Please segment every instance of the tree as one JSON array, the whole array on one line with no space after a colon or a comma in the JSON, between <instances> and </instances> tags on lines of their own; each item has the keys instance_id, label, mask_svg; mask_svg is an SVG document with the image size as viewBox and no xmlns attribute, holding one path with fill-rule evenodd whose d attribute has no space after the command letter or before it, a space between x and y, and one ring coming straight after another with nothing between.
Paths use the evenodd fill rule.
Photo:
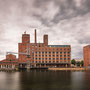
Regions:
<instances>
[{"instance_id":1,"label":"tree","mask_svg":"<svg viewBox=\"0 0 90 90\"><path fill-rule=\"evenodd\" d=\"M75 59L73 59L70 61L72 62L70 63L75 65L76 63Z\"/></svg>"},{"instance_id":2,"label":"tree","mask_svg":"<svg viewBox=\"0 0 90 90\"><path fill-rule=\"evenodd\" d=\"M81 66L83 66L84 65L83 60L80 62Z\"/></svg>"},{"instance_id":3,"label":"tree","mask_svg":"<svg viewBox=\"0 0 90 90\"><path fill-rule=\"evenodd\" d=\"M79 62L81 61L77 62L77 66L80 66L81 62Z\"/></svg>"}]
</instances>

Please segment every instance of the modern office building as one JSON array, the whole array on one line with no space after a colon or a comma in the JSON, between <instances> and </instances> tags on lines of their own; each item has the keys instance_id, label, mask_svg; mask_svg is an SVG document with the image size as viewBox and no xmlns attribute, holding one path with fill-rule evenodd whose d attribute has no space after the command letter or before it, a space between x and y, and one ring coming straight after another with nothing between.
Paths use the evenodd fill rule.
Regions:
<instances>
[{"instance_id":1,"label":"modern office building","mask_svg":"<svg viewBox=\"0 0 90 90\"><path fill-rule=\"evenodd\" d=\"M18 54L19 65L24 65L24 66L29 63L30 63L31 67L64 67L65 65L70 66L71 58L71 46L69 45L49 45L48 42L48 35L44 35L43 38L43 43L38 43L37 40L37 34L35 29L35 42L33 43L30 42L30 34L26 34L26 32L24 32L24 34L22 36L22 42L18 44L18 50L19 56Z\"/></svg>"},{"instance_id":2,"label":"modern office building","mask_svg":"<svg viewBox=\"0 0 90 90\"><path fill-rule=\"evenodd\" d=\"M84 67L86 67L90 66L90 45L88 45L84 47L83 50L83 55L84 63Z\"/></svg>"}]
</instances>

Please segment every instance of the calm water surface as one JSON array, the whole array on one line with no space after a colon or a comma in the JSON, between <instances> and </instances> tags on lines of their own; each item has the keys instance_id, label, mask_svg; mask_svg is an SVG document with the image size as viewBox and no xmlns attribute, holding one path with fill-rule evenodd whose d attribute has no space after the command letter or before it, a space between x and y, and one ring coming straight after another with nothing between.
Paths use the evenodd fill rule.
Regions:
<instances>
[{"instance_id":1,"label":"calm water surface","mask_svg":"<svg viewBox=\"0 0 90 90\"><path fill-rule=\"evenodd\" d=\"M32 71L28 71L12 72L0 72L0 90L90 90L90 71L83 71L85 72L79 71L73 71L75 72L69 71L55 71L39 70L30 70Z\"/></svg>"}]
</instances>

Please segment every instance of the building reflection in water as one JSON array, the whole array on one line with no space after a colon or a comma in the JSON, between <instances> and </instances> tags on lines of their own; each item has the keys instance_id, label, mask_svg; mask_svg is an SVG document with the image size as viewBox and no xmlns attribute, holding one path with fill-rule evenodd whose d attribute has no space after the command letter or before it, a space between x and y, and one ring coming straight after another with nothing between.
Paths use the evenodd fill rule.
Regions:
<instances>
[{"instance_id":1,"label":"building reflection in water","mask_svg":"<svg viewBox=\"0 0 90 90\"><path fill-rule=\"evenodd\" d=\"M31 70L29 71L12 72L0 72L0 90L90 90L90 71L86 71L82 72L78 71L73 72L69 71L56 71L40 70Z\"/></svg>"},{"instance_id":2,"label":"building reflection in water","mask_svg":"<svg viewBox=\"0 0 90 90\"><path fill-rule=\"evenodd\" d=\"M71 90L85 90L84 79L85 81L84 77L85 79L85 72L75 71L76 72L72 72L71 75Z\"/></svg>"},{"instance_id":3,"label":"building reflection in water","mask_svg":"<svg viewBox=\"0 0 90 90\"><path fill-rule=\"evenodd\" d=\"M86 71L85 74L85 88L88 88L84 90L90 90L90 71Z\"/></svg>"},{"instance_id":4,"label":"building reflection in water","mask_svg":"<svg viewBox=\"0 0 90 90\"><path fill-rule=\"evenodd\" d=\"M70 80L71 76L71 72L66 72L68 71L64 72L66 71L55 71L41 70L33 70L35 71L31 70L30 72L21 72L20 75L20 82L23 82L21 84L22 90L58 90L63 89L61 90L66 90L67 87L67 90L71 87L69 87L70 83L71 79Z\"/></svg>"},{"instance_id":5,"label":"building reflection in water","mask_svg":"<svg viewBox=\"0 0 90 90\"><path fill-rule=\"evenodd\" d=\"M19 75L21 73L17 72L0 72L0 90L22 90L20 89L20 85L19 78L20 78Z\"/></svg>"}]
</instances>

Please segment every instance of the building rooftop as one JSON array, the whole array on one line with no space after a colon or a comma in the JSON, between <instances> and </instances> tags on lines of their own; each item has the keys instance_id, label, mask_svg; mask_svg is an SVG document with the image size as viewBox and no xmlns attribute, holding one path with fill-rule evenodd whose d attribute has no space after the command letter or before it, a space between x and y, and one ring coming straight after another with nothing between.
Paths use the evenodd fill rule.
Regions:
<instances>
[{"instance_id":1,"label":"building rooftop","mask_svg":"<svg viewBox=\"0 0 90 90\"><path fill-rule=\"evenodd\" d=\"M49 45L49 47L70 47L70 45Z\"/></svg>"}]
</instances>

